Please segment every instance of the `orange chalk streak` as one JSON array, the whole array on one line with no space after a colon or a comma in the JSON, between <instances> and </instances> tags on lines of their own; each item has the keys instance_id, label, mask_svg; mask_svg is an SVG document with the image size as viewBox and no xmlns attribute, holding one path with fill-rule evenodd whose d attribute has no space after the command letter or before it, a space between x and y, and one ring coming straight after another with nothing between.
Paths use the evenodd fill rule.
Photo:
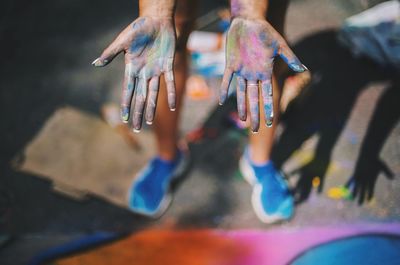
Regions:
<instances>
[{"instance_id":1,"label":"orange chalk streak","mask_svg":"<svg viewBox=\"0 0 400 265\"><path fill-rule=\"evenodd\" d=\"M146 264L157 265L214 265L237 265L241 264L242 257L246 256L247 250L246 246L222 235L215 231L205 230L174 231L158 230L148 230L130 236L118 241L81 253L55 261L51 264L64 265L100 265L104 264L121 265L133 264L138 265Z\"/></svg>"}]
</instances>

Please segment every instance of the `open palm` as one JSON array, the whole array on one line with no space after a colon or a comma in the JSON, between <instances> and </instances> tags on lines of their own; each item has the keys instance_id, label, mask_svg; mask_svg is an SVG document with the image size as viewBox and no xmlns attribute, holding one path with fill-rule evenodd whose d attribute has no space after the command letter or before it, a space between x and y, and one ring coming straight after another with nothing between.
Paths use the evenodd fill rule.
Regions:
<instances>
[{"instance_id":1,"label":"open palm","mask_svg":"<svg viewBox=\"0 0 400 265\"><path fill-rule=\"evenodd\" d=\"M100 57L92 63L96 66L104 66L111 62L113 58L121 52L125 52L125 72L122 96L121 109L121 117L124 122L128 122L132 111L132 124L135 131L139 131L142 125L143 115L145 113L146 122L151 124L154 118L159 87L160 76L164 74L167 90L169 106L171 110L175 110L175 87L173 70L173 66L176 38L172 19L161 19L146 17L140 17L123 30L118 36L104 51ZM133 102L133 110L130 109Z\"/></svg>"},{"instance_id":2,"label":"open palm","mask_svg":"<svg viewBox=\"0 0 400 265\"><path fill-rule=\"evenodd\" d=\"M241 120L246 120L247 116L246 103L246 94L249 102L251 127L252 131L256 132L259 128L259 87L261 87L261 92L267 126L271 126L273 119L273 90L271 82L274 58L279 54L291 69L297 72L302 72L307 69L294 54L280 34L265 20L251 19L247 19L238 17L233 19L232 23L227 35L226 54L226 67L221 87L221 92L220 103L222 104L226 99L228 93L228 89L233 75L237 77L237 91L238 113Z\"/></svg>"}]
</instances>

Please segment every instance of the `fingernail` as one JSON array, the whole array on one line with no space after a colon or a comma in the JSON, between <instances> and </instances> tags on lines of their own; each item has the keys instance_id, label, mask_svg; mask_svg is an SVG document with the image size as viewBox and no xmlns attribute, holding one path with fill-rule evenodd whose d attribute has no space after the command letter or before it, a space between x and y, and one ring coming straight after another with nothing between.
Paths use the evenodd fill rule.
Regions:
<instances>
[{"instance_id":1,"label":"fingernail","mask_svg":"<svg viewBox=\"0 0 400 265\"><path fill-rule=\"evenodd\" d=\"M252 129L252 131L251 129L252 134L257 134L258 132L258 130L256 131Z\"/></svg>"},{"instance_id":2,"label":"fingernail","mask_svg":"<svg viewBox=\"0 0 400 265\"><path fill-rule=\"evenodd\" d=\"M226 96L221 96L219 101L219 105L223 105L224 104L226 100Z\"/></svg>"},{"instance_id":3,"label":"fingernail","mask_svg":"<svg viewBox=\"0 0 400 265\"><path fill-rule=\"evenodd\" d=\"M309 70L302 64L300 65L296 63L292 63L291 65L290 63L290 66L292 69L293 70L296 72L303 72L307 70Z\"/></svg>"},{"instance_id":4,"label":"fingernail","mask_svg":"<svg viewBox=\"0 0 400 265\"><path fill-rule=\"evenodd\" d=\"M176 112L176 108L170 108L170 110L174 112L175 110Z\"/></svg>"},{"instance_id":5,"label":"fingernail","mask_svg":"<svg viewBox=\"0 0 400 265\"><path fill-rule=\"evenodd\" d=\"M132 127L134 132L136 133L140 132L140 131L142 127L142 122L141 117L139 117L135 115L134 114L133 121L133 125Z\"/></svg>"},{"instance_id":6,"label":"fingernail","mask_svg":"<svg viewBox=\"0 0 400 265\"><path fill-rule=\"evenodd\" d=\"M267 120L266 122L266 126L270 128L271 126L272 128L273 122L272 120L271 120Z\"/></svg>"},{"instance_id":7,"label":"fingernail","mask_svg":"<svg viewBox=\"0 0 400 265\"><path fill-rule=\"evenodd\" d=\"M103 60L103 62L100 58L96 58L98 59L95 59L92 63L93 66L97 67L101 67L106 65L108 61L107 60Z\"/></svg>"},{"instance_id":8,"label":"fingernail","mask_svg":"<svg viewBox=\"0 0 400 265\"><path fill-rule=\"evenodd\" d=\"M151 125L153 124L153 121L146 121L146 124Z\"/></svg>"},{"instance_id":9,"label":"fingernail","mask_svg":"<svg viewBox=\"0 0 400 265\"><path fill-rule=\"evenodd\" d=\"M121 118L124 123L127 123L129 119L129 108L127 107L123 107L121 110Z\"/></svg>"},{"instance_id":10,"label":"fingernail","mask_svg":"<svg viewBox=\"0 0 400 265\"><path fill-rule=\"evenodd\" d=\"M99 65L100 58L96 58L92 63L93 66L99 66L98 63Z\"/></svg>"},{"instance_id":11,"label":"fingernail","mask_svg":"<svg viewBox=\"0 0 400 265\"><path fill-rule=\"evenodd\" d=\"M259 124L258 123L253 125L252 123L251 127L251 131L254 133L258 133L259 129Z\"/></svg>"}]
</instances>

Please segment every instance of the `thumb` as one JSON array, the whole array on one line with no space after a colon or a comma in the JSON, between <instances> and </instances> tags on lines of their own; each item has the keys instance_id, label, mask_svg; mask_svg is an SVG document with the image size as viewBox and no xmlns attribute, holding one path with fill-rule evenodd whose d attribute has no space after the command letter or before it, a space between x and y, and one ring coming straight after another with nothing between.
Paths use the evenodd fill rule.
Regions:
<instances>
[{"instance_id":1,"label":"thumb","mask_svg":"<svg viewBox=\"0 0 400 265\"><path fill-rule=\"evenodd\" d=\"M394 173L388 166L385 162L380 159L378 161L380 169L385 174L388 179L393 180L394 178Z\"/></svg>"},{"instance_id":2,"label":"thumb","mask_svg":"<svg viewBox=\"0 0 400 265\"><path fill-rule=\"evenodd\" d=\"M117 39L107 47L103 52L100 57L99 57L92 62L92 65L96 67L101 67L105 66L111 62L123 49L121 44L120 46Z\"/></svg>"},{"instance_id":3,"label":"thumb","mask_svg":"<svg viewBox=\"0 0 400 265\"><path fill-rule=\"evenodd\" d=\"M103 52L99 58L95 59L92 63L93 66L97 67L101 67L105 66L111 62L118 54L124 50L124 45L123 45L126 40L126 36L128 35L128 31L126 28Z\"/></svg>"},{"instance_id":4,"label":"thumb","mask_svg":"<svg viewBox=\"0 0 400 265\"><path fill-rule=\"evenodd\" d=\"M291 69L292 70L296 72L303 72L307 70L308 70L306 66L303 65L294 53L289 47L286 42L284 42L280 44L279 54L282 59L286 62Z\"/></svg>"}]
</instances>

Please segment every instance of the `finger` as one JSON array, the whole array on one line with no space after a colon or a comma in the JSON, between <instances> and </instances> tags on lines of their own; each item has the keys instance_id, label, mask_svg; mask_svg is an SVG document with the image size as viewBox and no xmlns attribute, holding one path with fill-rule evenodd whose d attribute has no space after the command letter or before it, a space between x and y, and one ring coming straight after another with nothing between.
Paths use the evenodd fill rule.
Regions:
<instances>
[{"instance_id":1,"label":"finger","mask_svg":"<svg viewBox=\"0 0 400 265\"><path fill-rule=\"evenodd\" d=\"M159 88L159 78L160 77L156 76L150 79L149 84L149 90L146 108L146 114L145 112L146 122L148 125L152 124L155 116L155 113L157 100Z\"/></svg>"},{"instance_id":2,"label":"finger","mask_svg":"<svg viewBox=\"0 0 400 265\"><path fill-rule=\"evenodd\" d=\"M127 123L129 119L130 113L131 104L133 92L135 88L135 79L133 65L131 64L126 64L125 69L125 73L124 78L122 95L121 104L121 118L124 123Z\"/></svg>"},{"instance_id":3,"label":"finger","mask_svg":"<svg viewBox=\"0 0 400 265\"><path fill-rule=\"evenodd\" d=\"M286 43L285 41L284 43L280 44L279 54L281 58L285 61L292 70L296 72L303 72L307 70L308 70L306 66L304 66L293 52Z\"/></svg>"},{"instance_id":4,"label":"finger","mask_svg":"<svg viewBox=\"0 0 400 265\"><path fill-rule=\"evenodd\" d=\"M267 127L271 127L273 123L273 118L274 114L273 107L273 91L271 79L266 79L268 80L263 80L261 83L262 93L263 103L264 107L265 121Z\"/></svg>"},{"instance_id":5,"label":"finger","mask_svg":"<svg viewBox=\"0 0 400 265\"><path fill-rule=\"evenodd\" d=\"M171 70L164 73L165 83L166 83L167 95L168 104L171 111L175 111L176 109L176 98L175 87L174 74L172 70Z\"/></svg>"},{"instance_id":6,"label":"finger","mask_svg":"<svg viewBox=\"0 0 400 265\"><path fill-rule=\"evenodd\" d=\"M123 51L123 46L121 42L121 38L118 37L118 38L113 41L103 52L99 58L95 59L92 63L93 66L97 67L101 67L105 66L111 62L119 53Z\"/></svg>"},{"instance_id":7,"label":"finger","mask_svg":"<svg viewBox=\"0 0 400 265\"><path fill-rule=\"evenodd\" d=\"M138 81L135 93L134 102L134 104L133 121L132 121L134 132L139 132L142 126L142 122L145 103L146 99L147 89L147 80L144 78L140 77L139 79L138 77Z\"/></svg>"},{"instance_id":8,"label":"finger","mask_svg":"<svg viewBox=\"0 0 400 265\"><path fill-rule=\"evenodd\" d=\"M171 111L175 111L176 109L176 93L174 75L173 69L174 63L174 58L173 56L169 58L167 58L167 59L164 66L164 77L166 85L167 93L167 98L169 107Z\"/></svg>"},{"instance_id":9,"label":"finger","mask_svg":"<svg viewBox=\"0 0 400 265\"><path fill-rule=\"evenodd\" d=\"M258 132L259 128L259 118L260 120L259 113L259 88L258 81L249 81L248 79L247 84L247 89L249 104L250 112L250 116L251 128L252 132Z\"/></svg>"},{"instance_id":10,"label":"finger","mask_svg":"<svg viewBox=\"0 0 400 265\"><path fill-rule=\"evenodd\" d=\"M246 106L246 83L244 79L240 76L237 76L237 84L236 82L237 90L237 105L238 115L240 119L240 120L245 121L247 117Z\"/></svg>"},{"instance_id":11,"label":"finger","mask_svg":"<svg viewBox=\"0 0 400 265\"><path fill-rule=\"evenodd\" d=\"M137 22L133 22L133 23L127 26L117 37L103 52L100 57L93 61L92 64L93 65L97 67L101 67L106 65L110 63L119 53L123 51L126 43L135 38L138 31L136 30L131 30L134 29L134 25L138 24Z\"/></svg>"},{"instance_id":12,"label":"finger","mask_svg":"<svg viewBox=\"0 0 400 265\"><path fill-rule=\"evenodd\" d=\"M225 101L227 97L229 88L231 81L233 73L233 72L230 68L226 68L224 74L221 85L220 98L219 104L221 105L224 104Z\"/></svg>"}]
</instances>

